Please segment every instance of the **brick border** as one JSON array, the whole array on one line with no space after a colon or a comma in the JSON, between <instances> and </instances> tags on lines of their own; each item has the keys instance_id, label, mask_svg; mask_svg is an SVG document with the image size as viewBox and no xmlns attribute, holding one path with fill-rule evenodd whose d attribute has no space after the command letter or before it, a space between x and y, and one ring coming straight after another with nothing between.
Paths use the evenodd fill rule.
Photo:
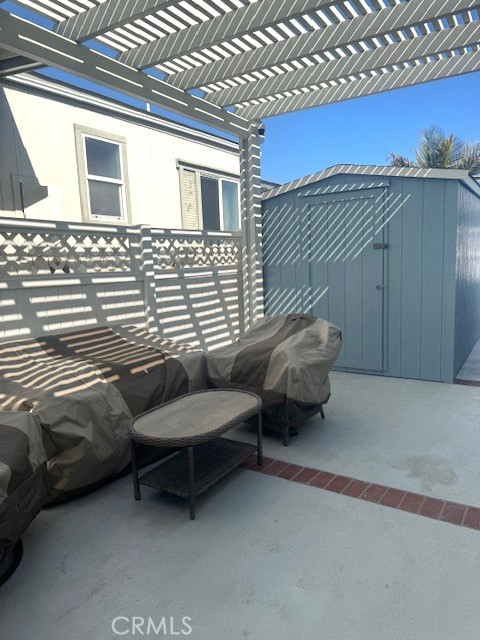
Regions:
<instances>
[{"instance_id":1,"label":"brick border","mask_svg":"<svg viewBox=\"0 0 480 640\"><path fill-rule=\"evenodd\" d=\"M245 468L257 472L359 499L429 518L473 529L480 530L480 508L468 505L456 503L378 484L367 482L353 478L265 457L263 467L258 467L255 454L241 465Z\"/></svg>"}]
</instances>

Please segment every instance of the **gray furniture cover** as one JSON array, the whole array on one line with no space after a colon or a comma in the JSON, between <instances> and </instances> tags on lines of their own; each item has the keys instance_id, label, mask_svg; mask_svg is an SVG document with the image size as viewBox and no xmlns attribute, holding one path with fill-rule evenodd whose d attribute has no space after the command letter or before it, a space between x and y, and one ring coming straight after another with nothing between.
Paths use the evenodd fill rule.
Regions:
<instances>
[{"instance_id":1,"label":"gray furniture cover","mask_svg":"<svg viewBox=\"0 0 480 640\"><path fill-rule=\"evenodd\" d=\"M177 344L135 326L94 327L65 334L2 343L0 350L0 562L44 504L81 492L123 472L130 463L129 427L132 417L183 394L213 386L237 388L256 392L264 399L265 413L269 419L285 425L292 425L315 412L327 401L330 393L328 374L340 350L341 340L340 331L326 321L307 316L290 315L264 318L234 344L206 355L188 345ZM139 451L140 464L147 462L146 452Z\"/></svg>"},{"instance_id":2,"label":"gray furniture cover","mask_svg":"<svg viewBox=\"0 0 480 640\"><path fill-rule=\"evenodd\" d=\"M47 469L46 453L42 441L42 433L37 420L32 414L24 412L0 412L0 560L4 555L4 549L12 549L22 533L41 509L51 489L51 483Z\"/></svg>"},{"instance_id":3,"label":"gray furniture cover","mask_svg":"<svg viewBox=\"0 0 480 640\"><path fill-rule=\"evenodd\" d=\"M330 396L330 383L328 375L338 356L341 348L341 332L337 327L322 319L302 314L265 316L233 344L210 353L207 360L209 386L237 388L253 391L261 396L264 404L263 414L266 420L284 428L295 427L303 420L319 412Z\"/></svg>"},{"instance_id":4,"label":"gray furniture cover","mask_svg":"<svg viewBox=\"0 0 480 640\"><path fill-rule=\"evenodd\" d=\"M186 345L176 344L137 327L117 326L88 329L60 335L1 343L0 356L0 560L5 547L12 547L21 533L44 504L82 491L124 471L130 463L130 443L128 431L132 417L179 395L206 388L206 362L204 354Z\"/></svg>"}]
</instances>

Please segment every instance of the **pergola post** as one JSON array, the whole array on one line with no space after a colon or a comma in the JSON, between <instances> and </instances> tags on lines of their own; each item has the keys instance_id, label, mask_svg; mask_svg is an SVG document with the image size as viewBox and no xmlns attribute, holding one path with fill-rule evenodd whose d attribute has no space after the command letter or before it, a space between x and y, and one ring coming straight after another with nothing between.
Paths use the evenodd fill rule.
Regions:
<instances>
[{"instance_id":1,"label":"pergola post","mask_svg":"<svg viewBox=\"0 0 480 640\"><path fill-rule=\"evenodd\" d=\"M140 267L143 278L143 290L145 310L145 326L149 331L156 332L160 332L160 321L158 313L155 288L155 281L154 258L152 236L150 225L140 225L139 232L139 251Z\"/></svg>"},{"instance_id":2,"label":"pergola post","mask_svg":"<svg viewBox=\"0 0 480 640\"><path fill-rule=\"evenodd\" d=\"M264 312L262 245L261 194L261 184L260 169L261 155L260 146L264 138L264 125L257 120L250 123L248 136L240 140L240 177L242 236L243 244L242 249L244 316L244 326L247 330Z\"/></svg>"}]
</instances>

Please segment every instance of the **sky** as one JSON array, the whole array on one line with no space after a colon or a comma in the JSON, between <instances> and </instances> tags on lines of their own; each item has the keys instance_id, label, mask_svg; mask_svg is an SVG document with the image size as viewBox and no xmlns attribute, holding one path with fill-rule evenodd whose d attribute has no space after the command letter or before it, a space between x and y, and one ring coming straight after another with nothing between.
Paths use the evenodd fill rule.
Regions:
<instances>
[{"instance_id":1,"label":"sky","mask_svg":"<svg viewBox=\"0 0 480 640\"><path fill-rule=\"evenodd\" d=\"M413 157L420 131L432 125L439 125L448 133L454 133L469 142L480 141L480 72L465 75L322 107L265 119L266 136L262 151L262 177L273 182L284 183L337 164L387 164L386 155L391 152ZM73 82L78 86L99 92L110 97L120 98L131 105L144 108L145 104L52 69L42 72L56 79ZM0 5L4 9L48 27L49 21L39 19L38 15L21 8L9 0L4 0ZM213 130L153 106L154 113L209 131ZM88 43L105 54L110 52L97 43Z\"/></svg>"}]
</instances>

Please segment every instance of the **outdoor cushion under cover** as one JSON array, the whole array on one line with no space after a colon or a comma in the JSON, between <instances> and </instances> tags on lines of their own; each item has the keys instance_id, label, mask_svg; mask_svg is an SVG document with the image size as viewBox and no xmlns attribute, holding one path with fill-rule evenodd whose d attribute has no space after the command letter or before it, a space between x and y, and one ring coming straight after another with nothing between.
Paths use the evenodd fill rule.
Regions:
<instances>
[{"instance_id":1,"label":"outdoor cushion under cover","mask_svg":"<svg viewBox=\"0 0 480 640\"><path fill-rule=\"evenodd\" d=\"M0 412L0 559L6 550L13 548L19 537L40 510L50 491L51 485L46 462L46 456L42 439L42 431L37 419L32 414L25 412Z\"/></svg>"},{"instance_id":2,"label":"outdoor cushion under cover","mask_svg":"<svg viewBox=\"0 0 480 640\"><path fill-rule=\"evenodd\" d=\"M95 484L123 471L130 462L128 430L132 417L179 395L206 387L206 373L205 356L184 345L176 345L138 327L99 327L54 336L4 343L0 346L0 409L31 412L41 425L50 478L53 486L50 499L55 499Z\"/></svg>"},{"instance_id":3,"label":"outdoor cushion under cover","mask_svg":"<svg viewBox=\"0 0 480 640\"><path fill-rule=\"evenodd\" d=\"M302 314L287 315L265 316L233 344L209 354L207 364L209 384L214 387L234 387L253 391L262 397L264 404L264 417L275 422L297 424L303 419L317 412L330 397L330 383L328 375L338 356L341 348L341 331L326 320Z\"/></svg>"}]
</instances>

